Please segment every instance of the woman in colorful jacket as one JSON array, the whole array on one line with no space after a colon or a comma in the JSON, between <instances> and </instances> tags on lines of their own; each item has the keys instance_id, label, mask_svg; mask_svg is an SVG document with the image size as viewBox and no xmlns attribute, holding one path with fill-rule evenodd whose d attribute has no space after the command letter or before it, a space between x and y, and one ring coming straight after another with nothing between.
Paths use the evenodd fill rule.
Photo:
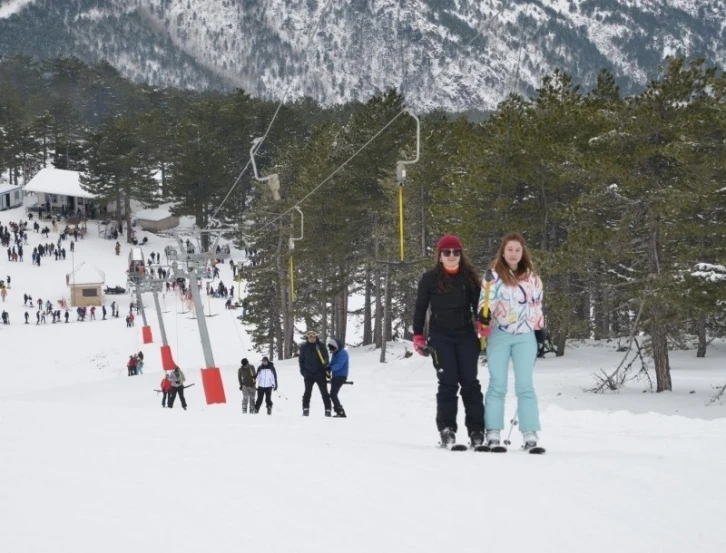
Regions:
<instances>
[{"instance_id":1,"label":"woman in colorful jacket","mask_svg":"<svg viewBox=\"0 0 726 553\"><path fill-rule=\"evenodd\" d=\"M507 388L509 360L513 363L517 401L517 411L525 448L535 447L537 443L537 432L540 428L538 403L533 384L533 373L537 352L537 343L534 331L543 328L542 298L543 292L541 280L535 271L527 251L525 239L519 233L511 233L504 236L492 266L494 279L489 292L491 333L488 339L487 354L489 373L489 383L486 396L485 424L488 444L492 447L500 445L500 434L504 427L504 405ZM485 288L480 295L478 313L483 309L485 297Z\"/></svg>"}]
</instances>

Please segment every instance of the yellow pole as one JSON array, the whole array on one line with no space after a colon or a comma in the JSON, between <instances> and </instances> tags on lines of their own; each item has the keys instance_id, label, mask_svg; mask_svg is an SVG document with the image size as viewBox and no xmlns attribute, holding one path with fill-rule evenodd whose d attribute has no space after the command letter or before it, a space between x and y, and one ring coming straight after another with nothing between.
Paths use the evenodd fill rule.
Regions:
<instances>
[{"instance_id":1,"label":"yellow pole","mask_svg":"<svg viewBox=\"0 0 726 553\"><path fill-rule=\"evenodd\" d=\"M294 283L294 262L292 254L290 256L289 270L290 280L290 294L291 302L295 302Z\"/></svg>"},{"instance_id":2,"label":"yellow pole","mask_svg":"<svg viewBox=\"0 0 726 553\"><path fill-rule=\"evenodd\" d=\"M398 195L399 199L399 224L400 246L400 260L404 262L404 229L403 206L403 186L399 185L399 191Z\"/></svg>"},{"instance_id":3,"label":"yellow pole","mask_svg":"<svg viewBox=\"0 0 726 553\"><path fill-rule=\"evenodd\" d=\"M490 292L493 279L493 274L491 270L492 269L488 269L485 275L485 286L484 290L485 296L484 301L481 312L484 317L490 309ZM487 348L487 337L480 337L480 350L483 351Z\"/></svg>"}]
</instances>

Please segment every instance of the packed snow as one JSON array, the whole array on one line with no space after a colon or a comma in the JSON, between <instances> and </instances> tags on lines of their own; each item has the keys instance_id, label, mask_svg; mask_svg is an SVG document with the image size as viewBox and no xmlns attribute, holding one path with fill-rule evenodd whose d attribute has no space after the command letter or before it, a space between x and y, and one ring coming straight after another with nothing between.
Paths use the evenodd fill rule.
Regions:
<instances>
[{"instance_id":1,"label":"packed snow","mask_svg":"<svg viewBox=\"0 0 726 553\"><path fill-rule=\"evenodd\" d=\"M215 363L221 368L228 403L206 406L199 370L205 366L196 323L182 300L171 291L161 297L161 312L175 360L186 373L188 410L162 408L157 390L162 377L158 318L150 294L143 299L155 342L143 345L140 316L130 329L124 322L131 296L106 296L106 306L120 301L120 318L80 322L35 324L35 309L30 309L30 324L23 323L23 293L54 302L69 296L64 277L83 262L103 270L108 286L126 286L125 267L129 246L123 243L120 257L114 254L114 242L89 231L63 262L44 256L40 266L31 265L30 253L35 245L59 240L55 231L46 239L29 229L24 262L13 263L0 251L0 279L11 275L11 288L1 308L10 314L10 325L0 325L3 362L0 366L0 552L128 553L133 551L214 552L346 552L539 551L563 553L721 552L725 548L723 459L726 454L726 404L706 405L716 386L726 382L726 341L713 341L705 359L696 359L694 350L672 352L674 393L644 394L645 382L635 380L620 394L593 395L582 390L592 384L594 372L618 366L617 342L573 342L564 357L539 359L535 379L542 413L544 457L520 452L521 436L514 430L510 454L454 453L436 448L435 406L436 378L429 359L404 355L411 343L390 343L387 363L378 363L380 352L369 347L350 347L352 384L340 392L348 419L324 418L321 399L314 391L310 418L301 417L302 382L295 359L275 362L280 380L272 414L242 415L236 370L243 356L258 366L264 351L253 349L238 310L224 310L224 299L204 298ZM137 238L149 237L143 253L162 252L173 240L137 230ZM143 375L127 377L126 359L141 349L147 358ZM229 264L221 266L221 280L244 297L245 283L233 283ZM2 225L27 218L23 209L0 212ZM508 417L514 413L513 387L510 383ZM460 408L458 441L466 442ZM233 250L233 260L244 261L244 252ZM486 368L482 366L481 381L486 386Z\"/></svg>"}]
</instances>

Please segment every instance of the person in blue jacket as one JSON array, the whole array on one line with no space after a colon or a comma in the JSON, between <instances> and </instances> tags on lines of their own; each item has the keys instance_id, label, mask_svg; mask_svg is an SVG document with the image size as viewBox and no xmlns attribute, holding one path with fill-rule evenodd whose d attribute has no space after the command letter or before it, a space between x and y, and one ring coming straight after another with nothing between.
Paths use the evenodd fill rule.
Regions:
<instances>
[{"instance_id":1,"label":"person in blue jacket","mask_svg":"<svg viewBox=\"0 0 726 553\"><path fill-rule=\"evenodd\" d=\"M333 338L329 338L327 344L331 357L329 368L331 375L331 384L330 395L335 413L334 417L341 418L346 418L346 414L344 409L339 400L338 395L341 388L347 380L349 369L349 356L347 351L345 351L345 345L340 341Z\"/></svg>"}]
</instances>

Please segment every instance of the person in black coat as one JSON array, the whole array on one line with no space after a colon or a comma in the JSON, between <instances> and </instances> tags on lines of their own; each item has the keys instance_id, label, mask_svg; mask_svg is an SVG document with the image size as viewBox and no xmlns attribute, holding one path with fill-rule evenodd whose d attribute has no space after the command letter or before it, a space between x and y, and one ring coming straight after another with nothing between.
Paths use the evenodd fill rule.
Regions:
<instances>
[{"instance_id":1,"label":"person in black coat","mask_svg":"<svg viewBox=\"0 0 726 553\"><path fill-rule=\"evenodd\" d=\"M325 417L331 417L331 401L327 386L327 376L326 374L329 370L329 360L328 353L325 347L321 345L319 340L315 331L309 330L306 334L306 341L300 345L299 356L299 362L300 372L304 379L305 390L302 398L303 416L308 416L311 397L313 386L317 384L321 394L325 409Z\"/></svg>"},{"instance_id":2,"label":"person in black coat","mask_svg":"<svg viewBox=\"0 0 726 553\"><path fill-rule=\"evenodd\" d=\"M423 274L419 282L413 324L413 342L415 350L422 356L433 350L432 359L437 370L438 382L436 425L441 437L441 445L446 448L454 444L457 430L457 413L458 403L457 392L460 387L466 415L465 422L472 446L482 445L484 441L484 413L483 396L478 378L478 359L480 349L475 320L481 288L481 282L475 270L464 254L461 240L453 235L444 235L437 244L437 262L435 267ZM428 340L423 334L426 316L428 308L430 312Z\"/></svg>"}]
</instances>

